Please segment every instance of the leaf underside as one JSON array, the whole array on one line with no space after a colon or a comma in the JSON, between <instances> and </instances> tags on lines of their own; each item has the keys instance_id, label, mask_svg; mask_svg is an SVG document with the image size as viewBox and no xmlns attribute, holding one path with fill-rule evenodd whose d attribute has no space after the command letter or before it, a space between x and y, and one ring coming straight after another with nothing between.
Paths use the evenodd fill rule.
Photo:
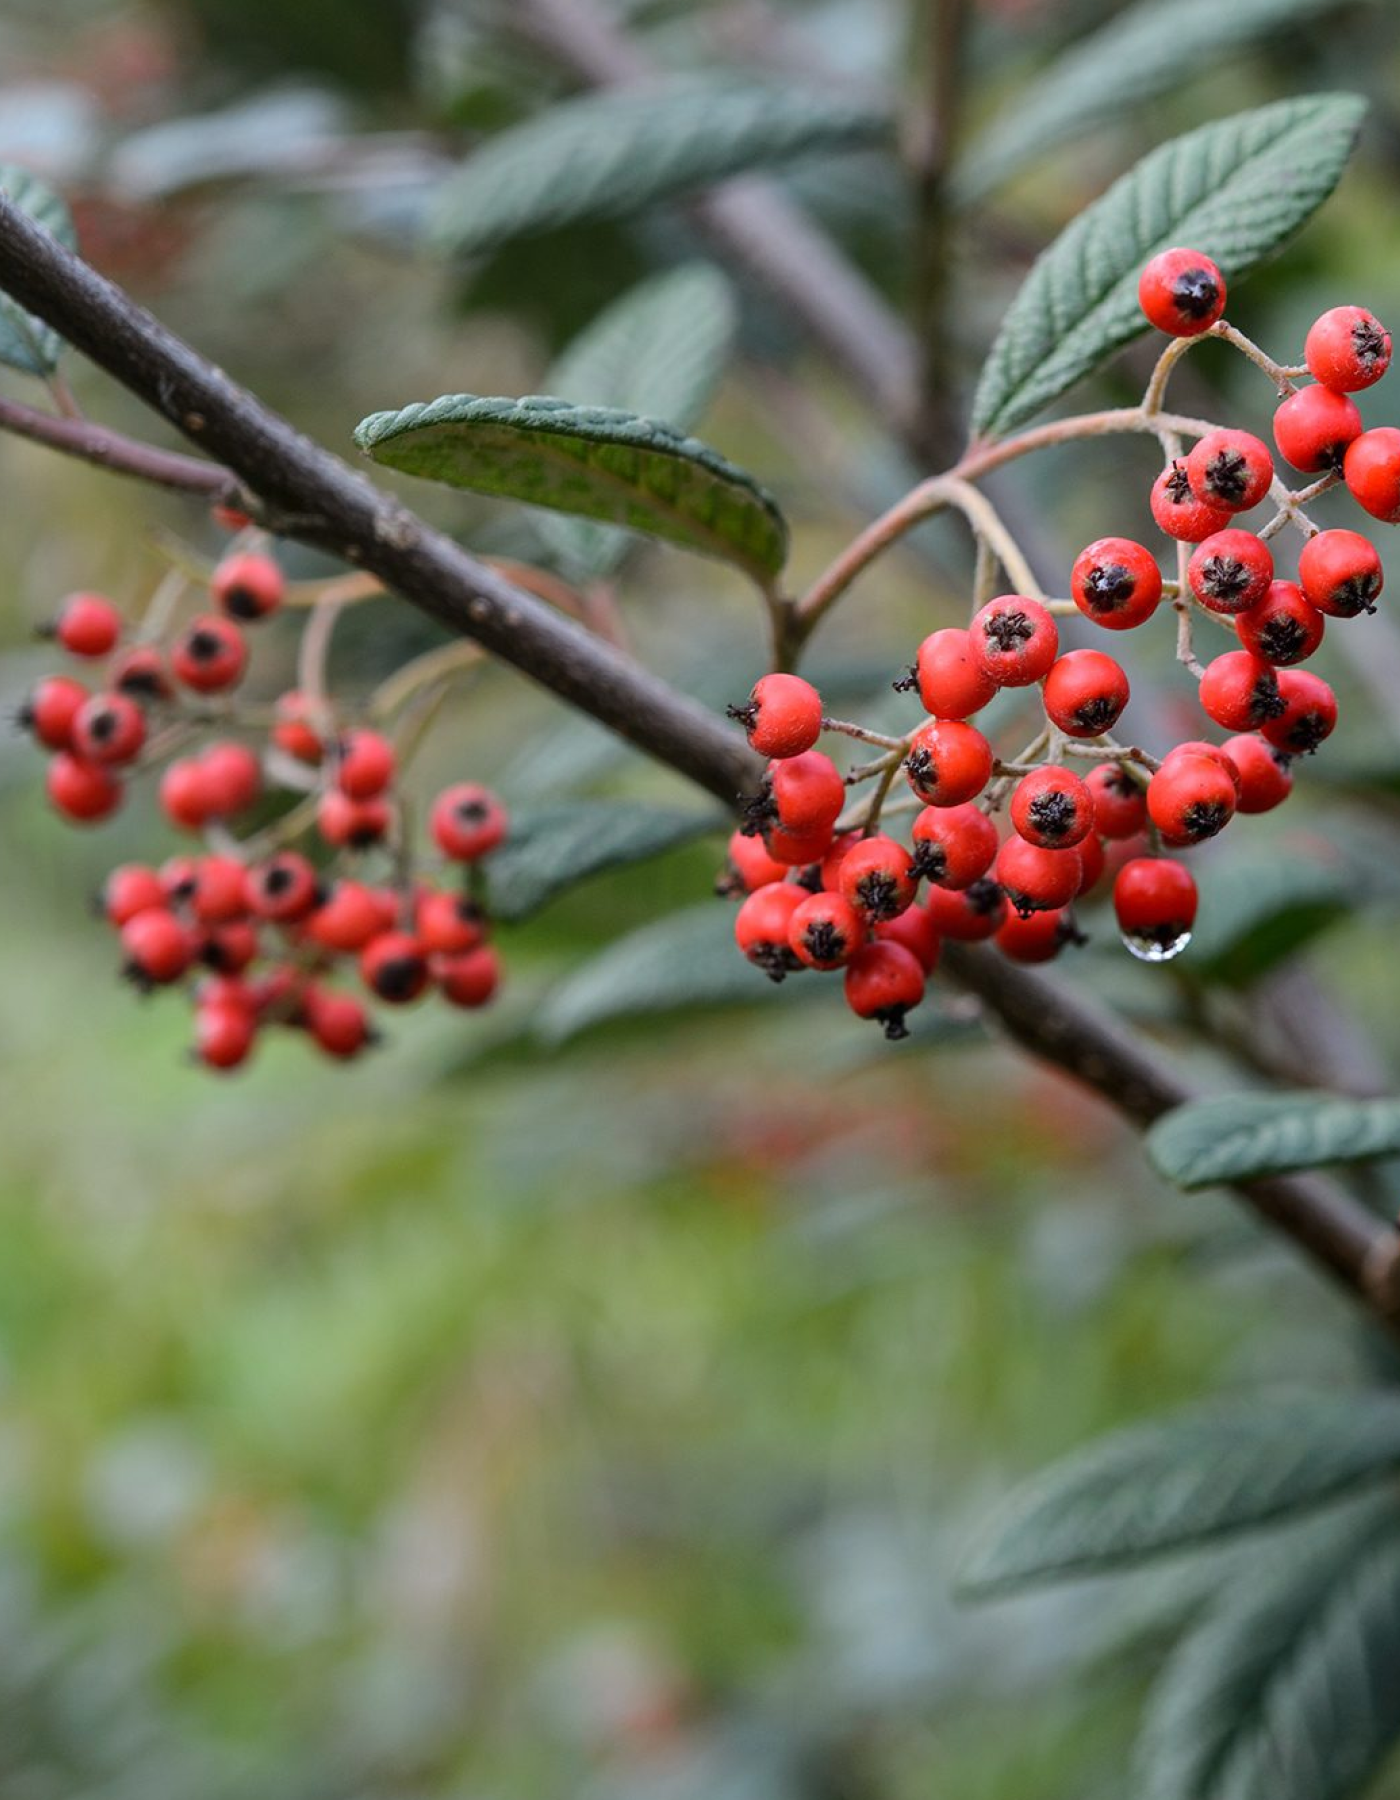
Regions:
<instances>
[{"instance_id":1,"label":"leaf underside","mask_svg":"<svg viewBox=\"0 0 1400 1800\"><path fill-rule=\"evenodd\" d=\"M61 337L6 296L0 294L0 362L29 374L45 377L56 368L63 345ZM0 191L71 251L77 248L76 232L67 205L51 188L28 172L12 165L0 165Z\"/></svg>"},{"instance_id":2,"label":"leaf underside","mask_svg":"<svg viewBox=\"0 0 1400 1800\"><path fill-rule=\"evenodd\" d=\"M1163 1116L1148 1132L1145 1142L1150 1162L1159 1173L1179 1187L1191 1189L1344 1162L1359 1161L1400 1152L1400 1099L1349 1099L1305 1092L1223 1095L1188 1103Z\"/></svg>"}]
</instances>

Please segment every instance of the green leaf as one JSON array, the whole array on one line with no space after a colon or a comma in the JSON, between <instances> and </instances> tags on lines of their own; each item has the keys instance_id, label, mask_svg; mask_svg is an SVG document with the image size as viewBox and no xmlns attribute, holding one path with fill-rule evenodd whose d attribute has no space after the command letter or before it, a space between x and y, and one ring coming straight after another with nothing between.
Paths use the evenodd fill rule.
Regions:
<instances>
[{"instance_id":1,"label":"green leaf","mask_svg":"<svg viewBox=\"0 0 1400 1800\"><path fill-rule=\"evenodd\" d=\"M1351 1494L1361 1484L1388 1479L1400 1468L1400 1399L1365 1392L1324 1398L1309 1396L1222 1406L1113 1435L1057 1464L1020 1489L998 1513L959 1570L959 1590L983 1596L1051 1580L1111 1570L1230 1534L1245 1532Z\"/></svg>"},{"instance_id":2,"label":"green leaf","mask_svg":"<svg viewBox=\"0 0 1400 1800\"><path fill-rule=\"evenodd\" d=\"M729 826L727 816L718 810L666 808L620 801L578 800L513 813L509 837L488 862L489 900L492 916L507 920L520 920L542 907L554 895L588 877L608 869L639 862Z\"/></svg>"},{"instance_id":3,"label":"green leaf","mask_svg":"<svg viewBox=\"0 0 1400 1800\"><path fill-rule=\"evenodd\" d=\"M974 402L973 429L982 439L1000 436L1044 409L1115 350L1147 328L1135 295L1140 267L1157 250L1182 242L1213 257L1232 281L1252 267L1296 230L1334 189L1355 142L1366 104L1357 96L1324 93L1277 103L1206 125L1153 151L1069 225L1039 258L1014 299L986 363Z\"/></svg>"},{"instance_id":4,"label":"green leaf","mask_svg":"<svg viewBox=\"0 0 1400 1800\"><path fill-rule=\"evenodd\" d=\"M1152 1700L1138 1752L1138 1776L1129 1790L1143 1800L1347 1800L1360 1791L1400 1732L1400 1517L1391 1496L1382 1503L1328 1521L1262 1571L1254 1569L1227 1591L1218 1609L1180 1644Z\"/></svg>"},{"instance_id":5,"label":"green leaf","mask_svg":"<svg viewBox=\"0 0 1400 1800\"><path fill-rule=\"evenodd\" d=\"M1188 953L1190 965L1208 978L1242 987L1254 981L1350 911L1354 898L1350 874L1316 860L1316 853L1278 841L1268 851L1247 853L1214 861L1202 872L1200 920Z\"/></svg>"},{"instance_id":6,"label":"green leaf","mask_svg":"<svg viewBox=\"0 0 1400 1800\"><path fill-rule=\"evenodd\" d=\"M1219 66L1226 57L1298 19L1314 20L1343 0L1234 0L1226 7L1217 0L1174 0L1166 7L1157 0L1139 0L1101 28L1073 45L990 121L961 156L953 184L955 202L963 207L977 203L1012 175L1038 161L1056 144L1080 139L1101 122L1132 113L1146 101Z\"/></svg>"},{"instance_id":7,"label":"green leaf","mask_svg":"<svg viewBox=\"0 0 1400 1800\"><path fill-rule=\"evenodd\" d=\"M746 170L777 164L812 152L864 147L890 139L889 114L846 95L740 81L729 74L650 82L573 99L488 140L445 182L431 225L435 242L458 255L475 255L518 237L574 222L623 215Z\"/></svg>"},{"instance_id":8,"label":"green leaf","mask_svg":"<svg viewBox=\"0 0 1400 1800\"><path fill-rule=\"evenodd\" d=\"M546 387L580 405L617 408L663 422L680 431L688 431L699 421L721 377L732 346L737 319L733 290L727 278L710 264L692 263L637 285L607 309L567 346L548 373ZM596 580L613 570L634 541L618 529L550 514L540 521L540 532L571 580Z\"/></svg>"},{"instance_id":9,"label":"green leaf","mask_svg":"<svg viewBox=\"0 0 1400 1800\"><path fill-rule=\"evenodd\" d=\"M0 293L0 362L29 374L44 377L55 369L63 346L61 337L6 296ZM70 251L77 248L76 232L67 205L52 189L23 169L10 165L0 165L0 190Z\"/></svg>"},{"instance_id":10,"label":"green leaf","mask_svg":"<svg viewBox=\"0 0 1400 1800\"><path fill-rule=\"evenodd\" d=\"M786 525L774 501L749 477L708 446L661 423L618 410L578 406L558 398L534 395L519 399L448 395L429 403L371 415L355 430L356 443L380 464L455 486L624 526L736 564L764 586L782 569L787 547Z\"/></svg>"},{"instance_id":11,"label":"green leaf","mask_svg":"<svg viewBox=\"0 0 1400 1800\"><path fill-rule=\"evenodd\" d=\"M545 1001L537 1020L537 1030L546 1043L558 1044L595 1025L625 1017L669 1011L677 1008L765 1002L795 993L814 992L817 985L809 975L791 976L779 985L771 983L739 953L734 940L734 907L712 900L666 916L618 940L567 978Z\"/></svg>"},{"instance_id":12,"label":"green leaf","mask_svg":"<svg viewBox=\"0 0 1400 1800\"><path fill-rule=\"evenodd\" d=\"M1341 1162L1358 1161L1400 1152L1400 1099L1350 1099L1303 1092L1222 1095L1187 1103L1160 1118L1145 1137L1147 1154L1156 1171L1180 1188L1193 1189Z\"/></svg>"}]
</instances>

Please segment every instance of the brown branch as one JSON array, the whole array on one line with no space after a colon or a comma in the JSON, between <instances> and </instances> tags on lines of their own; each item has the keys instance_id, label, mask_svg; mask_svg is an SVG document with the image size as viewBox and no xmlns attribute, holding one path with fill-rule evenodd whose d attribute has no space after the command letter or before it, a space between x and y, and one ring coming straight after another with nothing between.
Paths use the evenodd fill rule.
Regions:
<instances>
[{"instance_id":1,"label":"brown branch","mask_svg":"<svg viewBox=\"0 0 1400 1800\"><path fill-rule=\"evenodd\" d=\"M34 441L100 467L159 486L205 497L216 502L234 502L238 496L238 483L228 470L216 464L154 447L87 421L47 413L0 397L0 430Z\"/></svg>"}]
</instances>

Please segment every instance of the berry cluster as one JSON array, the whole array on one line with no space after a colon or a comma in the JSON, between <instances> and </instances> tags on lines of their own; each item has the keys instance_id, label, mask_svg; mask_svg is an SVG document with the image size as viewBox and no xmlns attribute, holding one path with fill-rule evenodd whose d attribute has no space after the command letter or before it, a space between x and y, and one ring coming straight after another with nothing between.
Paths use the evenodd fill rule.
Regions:
<instances>
[{"instance_id":1,"label":"berry cluster","mask_svg":"<svg viewBox=\"0 0 1400 1800\"><path fill-rule=\"evenodd\" d=\"M842 970L850 1009L906 1036L905 1015L921 1001L944 939L989 940L1013 960L1042 963L1082 939L1073 905L1110 879L1118 928L1128 949L1145 961L1167 961L1188 943L1198 907L1195 878L1173 855L1216 836L1237 813L1267 812L1289 796L1294 758L1315 751L1336 725L1337 703L1327 683L1301 665L1321 644L1326 622L1373 611L1383 578L1375 546L1354 530L1317 530L1302 507L1340 481L1373 517L1400 523L1400 429L1365 430L1350 394L1379 380L1391 360L1390 334L1362 307L1335 307L1311 326L1301 369L1281 368L1224 322L1226 282L1210 258L1183 248L1154 257L1141 274L1140 299L1149 320L1176 339L1223 336L1267 370L1282 394L1272 427L1280 458L1317 481L1297 493L1278 482L1271 450L1252 433L1179 420L1161 411L1161 390L1185 343L1166 349L1143 404L1141 424L1162 442L1166 464L1150 490L1151 516L1177 547L1177 579L1168 580L1151 549L1126 537L1101 537L1075 558L1065 600L1018 592L977 598L970 626L933 631L897 689L917 689L928 718L900 739L826 716L819 691L792 673L765 675L734 715L769 765L761 790L732 839L720 891L743 896L734 927L740 951L775 981L804 968ZM1061 652L1056 617L1076 614L1114 633L1143 626L1166 599L1176 620L1178 656L1198 679L1201 711L1228 739L1180 741L1159 758L1113 735L1131 695L1120 661L1094 648ZM1005 760L971 720L1002 690L1037 690L1041 714L1032 742ZM882 756L845 776L816 744L825 731L877 745ZM1235 645L1203 665L1195 657L1191 628L1198 617L1230 632ZM1278 574L1270 541L1288 524L1305 537L1294 580ZM1255 531L1238 521L1272 493L1277 511ZM881 827L897 810L914 814L905 843ZM890 788L901 773L912 797L890 803ZM852 805L850 789L869 781L873 798Z\"/></svg>"},{"instance_id":2,"label":"berry cluster","mask_svg":"<svg viewBox=\"0 0 1400 1800\"><path fill-rule=\"evenodd\" d=\"M117 812L133 779L155 773L160 808L169 824L202 840L197 850L154 867L129 863L111 870L100 895L100 911L119 936L124 972L142 991L179 985L194 1004L194 1057L211 1068L242 1065L266 1027L297 1027L331 1058L350 1059L376 1039L367 999L403 1006L433 989L453 1006L476 1008L491 1000L500 978L476 871L506 834L506 812L486 787L462 782L436 795L427 821L436 864L461 872L458 884L434 883L416 868L400 783L402 750L385 731L343 719L322 692L325 640L301 659L311 678L305 691L283 692L271 709L246 702L239 691L250 662L246 629L280 611L289 595L279 565L260 548L234 548L211 574L208 609L177 619L186 578L177 574L161 586L143 621L133 625L109 599L89 592L70 596L44 634L98 674L92 686L64 672L40 679L21 710L20 722L50 755L46 788L53 807L72 823L93 824ZM330 984L336 964L356 958L360 994ZM416 684L399 673L398 694L413 697ZM220 521L254 539L237 514ZM314 607L302 643L305 652L318 614Z\"/></svg>"}]
</instances>

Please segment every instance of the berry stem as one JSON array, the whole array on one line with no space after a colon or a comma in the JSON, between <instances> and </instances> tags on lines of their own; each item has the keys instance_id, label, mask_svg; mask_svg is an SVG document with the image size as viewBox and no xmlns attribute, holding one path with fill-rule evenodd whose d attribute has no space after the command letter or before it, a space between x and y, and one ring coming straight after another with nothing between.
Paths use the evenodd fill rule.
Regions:
<instances>
[{"instance_id":1,"label":"berry stem","mask_svg":"<svg viewBox=\"0 0 1400 1800\"><path fill-rule=\"evenodd\" d=\"M877 732L849 721L824 716L821 721L822 731L830 731L892 751L898 750L902 753L907 752L907 739L895 737Z\"/></svg>"},{"instance_id":2,"label":"berry stem","mask_svg":"<svg viewBox=\"0 0 1400 1800\"><path fill-rule=\"evenodd\" d=\"M485 654L477 644L464 640L458 640L435 648L403 665L373 691L366 705L366 715L373 720L383 720L396 712L421 688L433 682L447 679L477 666L484 660Z\"/></svg>"}]
</instances>

